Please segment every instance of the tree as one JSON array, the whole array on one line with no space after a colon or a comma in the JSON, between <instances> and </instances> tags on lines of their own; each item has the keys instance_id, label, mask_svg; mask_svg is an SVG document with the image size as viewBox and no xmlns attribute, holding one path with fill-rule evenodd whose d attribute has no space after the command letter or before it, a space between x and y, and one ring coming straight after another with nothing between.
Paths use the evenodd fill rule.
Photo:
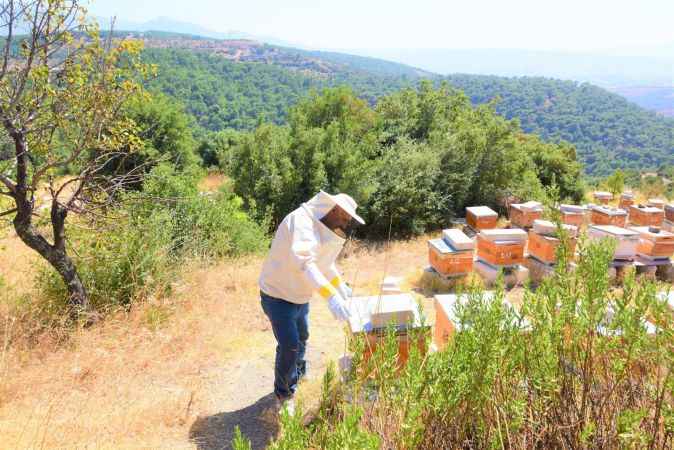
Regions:
<instances>
[{"instance_id":1,"label":"tree","mask_svg":"<svg viewBox=\"0 0 674 450\"><path fill-rule=\"evenodd\" d=\"M618 169L610 176L604 181L609 191L615 195L617 195L623 192L625 184L625 175L622 170Z\"/></svg>"},{"instance_id":2,"label":"tree","mask_svg":"<svg viewBox=\"0 0 674 450\"><path fill-rule=\"evenodd\" d=\"M11 199L14 206L0 214L11 217L16 233L25 244L34 250L56 270L67 286L71 308L74 316L84 313L89 317L93 317L85 287L67 250L66 220L70 211L95 215L110 204L114 191L122 187L137 174L106 175L101 173L107 161L119 156L120 147L132 152L138 145L134 123L123 116L123 106L129 97L142 93L135 79L149 70L139 62L140 43L127 40L100 39L97 26L86 21L86 12L77 0L4 0L0 5L0 32L4 37L0 44L0 120L11 145L13 155L0 163L0 182L4 188L0 194ZM34 220L40 213L39 205L46 202L52 234L36 226ZM75 172L74 176L56 178L66 167ZM26 34L20 36L17 30L26 30Z\"/></svg>"}]
</instances>

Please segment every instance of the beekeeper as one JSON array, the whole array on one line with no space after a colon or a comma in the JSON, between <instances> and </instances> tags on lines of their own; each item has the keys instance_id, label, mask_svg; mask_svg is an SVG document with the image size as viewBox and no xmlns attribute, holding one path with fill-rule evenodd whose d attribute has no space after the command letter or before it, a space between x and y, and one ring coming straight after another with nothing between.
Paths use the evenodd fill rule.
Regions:
<instances>
[{"instance_id":1,"label":"beekeeper","mask_svg":"<svg viewBox=\"0 0 674 450\"><path fill-rule=\"evenodd\" d=\"M333 317L340 321L347 321L350 314L345 300L351 296L351 289L345 284L336 266L335 262L345 243L345 230L353 219L363 225L364 221L356 212L357 204L350 195L342 194L333 195L320 191L314 197L286 216L277 229L267 258L264 263L259 280L262 309L269 319L277 342L275 366L274 391L280 405L284 405L290 410L294 408L292 400L298 382L306 373L305 349L308 338L308 323L309 301L314 295L326 300Z\"/></svg>"}]
</instances>

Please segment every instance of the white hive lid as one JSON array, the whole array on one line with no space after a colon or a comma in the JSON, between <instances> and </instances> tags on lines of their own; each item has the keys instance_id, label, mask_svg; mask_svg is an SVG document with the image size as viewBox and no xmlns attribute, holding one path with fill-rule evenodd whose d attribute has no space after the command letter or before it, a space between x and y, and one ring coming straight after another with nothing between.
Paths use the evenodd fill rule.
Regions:
<instances>
[{"instance_id":1,"label":"white hive lid","mask_svg":"<svg viewBox=\"0 0 674 450\"><path fill-rule=\"evenodd\" d=\"M634 193L631 191L626 191L621 194L622 199L623 198L628 199L633 199L634 197Z\"/></svg>"},{"instance_id":2,"label":"white hive lid","mask_svg":"<svg viewBox=\"0 0 674 450\"><path fill-rule=\"evenodd\" d=\"M644 206L640 207L637 205L632 205L631 207L639 210L645 213L652 213L650 214L657 213L662 213L663 210L660 208L652 206Z\"/></svg>"},{"instance_id":3,"label":"white hive lid","mask_svg":"<svg viewBox=\"0 0 674 450\"><path fill-rule=\"evenodd\" d=\"M471 250L475 247L474 241L459 229L444 229L443 232L443 239L456 250Z\"/></svg>"},{"instance_id":4,"label":"white hive lid","mask_svg":"<svg viewBox=\"0 0 674 450\"><path fill-rule=\"evenodd\" d=\"M441 309L448 318L452 322L456 325L460 325L456 312L457 306L461 305L464 306L470 301L471 295L469 294L439 294L434 296L435 304L436 309ZM494 297L494 291L485 291L480 294L487 300L492 300ZM457 329L461 329L458 326Z\"/></svg>"},{"instance_id":5,"label":"white hive lid","mask_svg":"<svg viewBox=\"0 0 674 450\"><path fill-rule=\"evenodd\" d=\"M537 219L533 223L533 231L538 234L554 234L556 230L556 225L550 221Z\"/></svg>"},{"instance_id":6,"label":"white hive lid","mask_svg":"<svg viewBox=\"0 0 674 450\"><path fill-rule=\"evenodd\" d=\"M612 225L593 225L589 227L589 231L605 235L611 235L621 237L636 237L640 234L633 230L628 229L619 227Z\"/></svg>"},{"instance_id":7,"label":"white hive lid","mask_svg":"<svg viewBox=\"0 0 674 450\"><path fill-rule=\"evenodd\" d=\"M652 199L648 199L647 204L649 206L661 206L665 204L665 201L661 199L654 198Z\"/></svg>"},{"instance_id":8,"label":"white hive lid","mask_svg":"<svg viewBox=\"0 0 674 450\"><path fill-rule=\"evenodd\" d=\"M514 228L510 229L494 229L484 230L480 231L480 236L490 241L512 241L521 242L526 241L527 237L527 233L521 229Z\"/></svg>"},{"instance_id":9,"label":"white hive lid","mask_svg":"<svg viewBox=\"0 0 674 450\"><path fill-rule=\"evenodd\" d=\"M623 216L627 215L627 211L626 211L622 209L602 206L598 205L593 205L592 210L596 211L603 214L611 216Z\"/></svg>"},{"instance_id":10,"label":"white hive lid","mask_svg":"<svg viewBox=\"0 0 674 450\"><path fill-rule=\"evenodd\" d=\"M561 204L560 207L560 211L567 213L573 213L584 214L586 210L583 206L566 204Z\"/></svg>"},{"instance_id":11,"label":"white hive lid","mask_svg":"<svg viewBox=\"0 0 674 450\"><path fill-rule=\"evenodd\" d=\"M420 327L421 323L419 308L413 297L409 294L393 294L389 295L353 297L346 302L351 314L349 320L349 327L353 333L365 332L383 328L389 323L398 328Z\"/></svg>"},{"instance_id":12,"label":"white hive lid","mask_svg":"<svg viewBox=\"0 0 674 450\"><path fill-rule=\"evenodd\" d=\"M630 227L630 229L637 232L642 237L652 240L659 238L669 238L674 237L674 233L664 230L660 229L659 232L655 233L651 232L649 226L642 226L636 227Z\"/></svg>"},{"instance_id":13,"label":"white hive lid","mask_svg":"<svg viewBox=\"0 0 674 450\"><path fill-rule=\"evenodd\" d=\"M541 203L536 201L528 201L528 202L520 204L519 205L520 208L524 211L531 212L535 212L542 211L543 208Z\"/></svg>"},{"instance_id":14,"label":"white hive lid","mask_svg":"<svg viewBox=\"0 0 674 450\"><path fill-rule=\"evenodd\" d=\"M498 217L498 214L490 208L486 206L473 206L471 207L467 207L466 210L469 213L477 217Z\"/></svg>"},{"instance_id":15,"label":"white hive lid","mask_svg":"<svg viewBox=\"0 0 674 450\"><path fill-rule=\"evenodd\" d=\"M613 198L613 194L609 193L611 192L601 191L595 191L593 195L594 195L595 198Z\"/></svg>"}]
</instances>

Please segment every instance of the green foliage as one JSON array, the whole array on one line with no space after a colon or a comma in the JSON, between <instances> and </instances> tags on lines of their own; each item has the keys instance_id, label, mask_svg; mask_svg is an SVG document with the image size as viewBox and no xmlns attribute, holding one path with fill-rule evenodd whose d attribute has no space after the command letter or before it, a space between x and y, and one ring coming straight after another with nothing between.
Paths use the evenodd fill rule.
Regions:
<instances>
[{"instance_id":1,"label":"green foliage","mask_svg":"<svg viewBox=\"0 0 674 450\"><path fill-rule=\"evenodd\" d=\"M520 77L512 78L492 76L464 75L452 75L444 78L453 86L464 91L475 104L490 102L498 98L496 110L507 118L518 119L525 132L538 134L545 140L551 142L565 141L573 143L579 151L579 159L584 165L587 173L606 176L617 169L636 169L655 168L663 164L672 164L674 144L674 120L662 117L641 108L622 97L590 84L534 77Z\"/></svg>"},{"instance_id":2,"label":"green foliage","mask_svg":"<svg viewBox=\"0 0 674 450\"><path fill-rule=\"evenodd\" d=\"M407 364L401 369L397 364L398 346L394 330L388 330L371 358L363 359L364 339L353 337L354 363L342 384L331 383L330 395L323 395L318 416L293 447L282 432L274 448L327 448L338 440L338 448L354 448L342 430L349 429L349 436L377 436L358 443L365 449L369 442L377 448L418 449L473 448L662 448L670 447L674 413L669 400L674 390L672 341L674 337L674 318L652 282L637 280L633 272L627 275L622 290L612 289L606 270L615 248L609 241L580 246L580 257L576 271L569 274L563 264L534 291L526 290L519 311L503 303L504 291L499 287L491 298L476 290L468 290L466 303L455 306L456 329L445 349L425 356L413 345ZM412 343L420 336L412 334L409 338Z\"/></svg>"},{"instance_id":3,"label":"green foliage","mask_svg":"<svg viewBox=\"0 0 674 450\"><path fill-rule=\"evenodd\" d=\"M616 170L613 174L606 179L604 183L608 189L614 196L618 195L623 192L625 185L625 174L620 170Z\"/></svg>"},{"instance_id":4,"label":"green foliage","mask_svg":"<svg viewBox=\"0 0 674 450\"><path fill-rule=\"evenodd\" d=\"M153 296L160 297L168 293L179 271L180 264L188 257L210 258L233 257L266 249L268 241L261 226L254 223L241 209L242 201L225 189L209 195L201 195L197 189L198 173L178 172L172 167L164 164L156 167L145 180L142 192L130 192L120 201L123 206L117 218L94 223L91 228L73 228L72 240L74 259L93 306L99 311L129 304ZM41 271L38 281L47 301L51 304L55 313L65 306L63 300L67 298L64 283L52 271Z\"/></svg>"},{"instance_id":5,"label":"green foliage","mask_svg":"<svg viewBox=\"0 0 674 450\"><path fill-rule=\"evenodd\" d=\"M566 197L577 199L582 196L579 165L575 161L575 152L567 145L544 144L535 137L523 135L515 123L499 116L488 106L473 108L466 96L445 85L436 90L427 81L417 90L407 89L383 98L373 110L346 88L328 89L320 95L313 94L291 110L287 127L263 123L253 132L242 136L238 144L233 146L228 166L235 192L246 201L246 206L258 220L270 218L272 227L292 210L320 190L350 193L363 208L368 224L363 231L371 236L385 237L390 229L393 234L401 236L420 233L436 227L456 215L462 215L465 207L474 204L486 204L498 207L506 196L515 195L528 199L541 199L546 196L544 187L555 184Z\"/></svg>"}]
</instances>

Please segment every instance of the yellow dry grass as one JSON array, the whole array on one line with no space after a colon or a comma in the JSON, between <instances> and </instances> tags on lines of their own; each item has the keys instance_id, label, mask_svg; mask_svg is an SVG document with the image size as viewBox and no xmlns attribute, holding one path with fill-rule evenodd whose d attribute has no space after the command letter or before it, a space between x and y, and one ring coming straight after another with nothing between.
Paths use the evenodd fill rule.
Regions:
<instances>
[{"instance_id":1,"label":"yellow dry grass","mask_svg":"<svg viewBox=\"0 0 674 450\"><path fill-rule=\"evenodd\" d=\"M209 172L199 183L198 187L201 192L209 192L218 190L227 180L227 178L224 174L217 172Z\"/></svg>"},{"instance_id":2,"label":"yellow dry grass","mask_svg":"<svg viewBox=\"0 0 674 450\"><path fill-rule=\"evenodd\" d=\"M207 425L211 419L245 421L250 407L272 391L274 342L269 324L259 305L257 281L262 258L254 257L207 266L185 267L182 281L170 299L140 305L130 312L120 313L89 329L75 331L64 346L47 337L28 349L1 347L0 388L0 434L3 448L195 448L197 441L216 442L222 447L228 446L231 432ZM425 238L376 247L352 246L341 263L346 279L354 284L356 295L375 294L385 274L407 277L405 287L413 287L420 269L426 262ZM328 362L340 356L344 350L344 330L333 320L324 303L312 302L309 357L314 376L300 386L299 397L306 405L315 402L320 388L320 375ZM0 253L0 266L17 284L29 281L30 264L20 267L16 265L28 250L11 240Z\"/></svg>"}]
</instances>

